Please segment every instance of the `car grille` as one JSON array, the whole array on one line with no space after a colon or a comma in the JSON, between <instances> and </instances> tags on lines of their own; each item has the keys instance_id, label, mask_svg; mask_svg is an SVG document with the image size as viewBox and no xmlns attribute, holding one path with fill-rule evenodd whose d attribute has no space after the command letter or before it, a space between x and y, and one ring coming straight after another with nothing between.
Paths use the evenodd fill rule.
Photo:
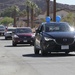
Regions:
<instances>
[{"instance_id":1,"label":"car grille","mask_svg":"<svg viewBox=\"0 0 75 75\"><path fill-rule=\"evenodd\" d=\"M62 45L70 45L74 42L74 38L57 38L56 41L57 44Z\"/></svg>"},{"instance_id":2,"label":"car grille","mask_svg":"<svg viewBox=\"0 0 75 75\"><path fill-rule=\"evenodd\" d=\"M12 33L8 33L6 34L11 34L12 36Z\"/></svg>"},{"instance_id":3,"label":"car grille","mask_svg":"<svg viewBox=\"0 0 75 75\"><path fill-rule=\"evenodd\" d=\"M32 37L30 36L19 36L20 39L26 39L24 40L29 39Z\"/></svg>"}]
</instances>

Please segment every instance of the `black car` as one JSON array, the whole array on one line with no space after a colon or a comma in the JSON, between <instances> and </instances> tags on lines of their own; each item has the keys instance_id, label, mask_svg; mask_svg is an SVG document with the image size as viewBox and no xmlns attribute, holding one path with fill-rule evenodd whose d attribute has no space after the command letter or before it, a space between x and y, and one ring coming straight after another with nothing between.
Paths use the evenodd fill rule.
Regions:
<instances>
[{"instance_id":1,"label":"black car","mask_svg":"<svg viewBox=\"0 0 75 75\"><path fill-rule=\"evenodd\" d=\"M12 45L15 46L18 44L27 44L34 45L34 33L33 35L32 31L30 27L19 27L15 29L12 35Z\"/></svg>"},{"instance_id":2,"label":"black car","mask_svg":"<svg viewBox=\"0 0 75 75\"><path fill-rule=\"evenodd\" d=\"M71 30L73 29L71 27L68 23L64 22L52 22L48 23L42 23L38 28L36 31L35 36L34 51L35 54L39 54L40 49L41 50L41 54L43 55L47 55L48 52L51 52L49 53L54 52L65 52L67 55L70 51L71 52L75 51L75 32Z\"/></svg>"}]
</instances>

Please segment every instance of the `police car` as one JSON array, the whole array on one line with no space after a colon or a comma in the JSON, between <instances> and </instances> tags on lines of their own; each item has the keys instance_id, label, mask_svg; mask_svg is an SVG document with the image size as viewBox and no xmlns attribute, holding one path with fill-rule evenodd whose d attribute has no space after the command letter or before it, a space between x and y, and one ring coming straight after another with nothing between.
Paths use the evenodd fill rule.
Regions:
<instances>
[{"instance_id":1,"label":"police car","mask_svg":"<svg viewBox=\"0 0 75 75\"><path fill-rule=\"evenodd\" d=\"M49 20L47 20L47 22L41 24L36 31L35 36L34 51L35 54L39 54L39 51L41 51L41 55L44 55L42 56L47 55L48 52L51 52L49 53L54 52L63 52L67 54L70 52L71 52L75 51L75 32L74 32L69 24L65 22L49 22Z\"/></svg>"}]
</instances>

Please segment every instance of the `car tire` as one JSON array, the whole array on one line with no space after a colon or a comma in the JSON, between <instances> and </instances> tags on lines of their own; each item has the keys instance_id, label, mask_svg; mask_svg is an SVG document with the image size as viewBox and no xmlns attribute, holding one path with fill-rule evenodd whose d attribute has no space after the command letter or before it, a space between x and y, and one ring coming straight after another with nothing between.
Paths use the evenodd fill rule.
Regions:
<instances>
[{"instance_id":1,"label":"car tire","mask_svg":"<svg viewBox=\"0 0 75 75\"><path fill-rule=\"evenodd\" d=\"M39 50L36 46L36 42L34 45L34 52L35 54L39 54Z\"/></svg>"},{"instance_id":2,"label":"car tire","mask_svg":"<svg viewBox=\"0 0 75 75\"><path fill-rule=\"evenodd\" d=\"M7 37L5 37L5 40L7 40Z\"/></svg>"},{"instance_id":3,"label":"car tire","mask_svg":"<svg viewBox=\"0 0 75 75\"><path fill-rule=\"evenodd\" d=\"M30 43L30 46L34 46L34 43Z\"/></svg>"},{"instance_id":4,"label":"car tire","mask_svg":"<svg viewBox=\"0 0 75 75\"><path fill-rule=\"evenodd\" d=\"M48 51L42 50L41 51L41 55L43 56L47 56L48 53L46 52Z\"/></svg>"},{"instance_id":5,"label":"car tire","mask_svg":"<svg viewBox=\"0 0 75 75\"><path fill-rule=\"evenodd\" d=\"M65 52L66 55L70 54L68 53L70 52Z\"/></svg>"},{"instance_id":6,"label":"car tire","mask_svg":"<svg viewBox=\"0 0 75 75\"><path fill-rule=\"evenodd\" d=\"M18 45L14 42L12 42L13 47L14 46L16 46Z\"/></svg>"},{"instance_id":7,"label":"car tire","mask_svg":"<svg viewBox=\"0 0 75 75\"><path fill-rule=\"evenodd\" d=\"M4 36L4 32L2 35Z\"/></svg>"},{"instance_id":8,"label":"car tire","mask_svg":"<svg viewBox=\"0 0 75 75\"><path fill-rule=\"evenodd\" d=\"M47 56L48 52L44 47L43 43L41 41L40 47L41 45L41 55L43 56Z\"/></svg>"}]
</instances>

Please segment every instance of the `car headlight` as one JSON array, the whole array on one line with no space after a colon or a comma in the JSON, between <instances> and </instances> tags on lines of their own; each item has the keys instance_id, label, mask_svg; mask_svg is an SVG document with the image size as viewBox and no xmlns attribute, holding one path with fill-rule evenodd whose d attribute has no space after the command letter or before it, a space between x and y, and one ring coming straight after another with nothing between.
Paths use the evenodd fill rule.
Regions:
<instances>
[{"instance_id":1,"label":"car headlight","mask_svg":"<svg viewBox=\"0 0 75 75\"><path fill-rule=\"evenodd\" d=\"M30 36L33 38L36 36L34 35Z\"/></svg>"},{"instance_id":2,"label":"car headlight","mask_svg":"<svg viewBox=\"0 0 75 75\"><path fill-rule=\"evenodd\" d=\"M31 37L34 38L35 37L35 33L34 35L33 33Z\"/></svg>"},{"instance_id":3,"label":"car headlight","mask_svg":"<svg viewBox=\"0 0 75 75\"><path fill-rule=\"evenodd\" d=\"M20 38L16 35L14 35L14 38Z\"/></svg>"},{"instance_id":4,"label":"car headlight","mask_svg":"<svg viewBox=\"0 0 75 75\"><path fill-rule=\"evenodd\" d=\"M44 36L45 41L55 40L54 41L56 40L51 38L45 37Z\"/></svg>"},{"instance_id":5,"label":"car headlight","mask_svg":"<svg viewBox=\"0 0 75 75\"><path fill-rule=\"evenodd\" d=\"M74 37L74 42L75 40L75 35Z\"/></svg>"}]
</instances>

